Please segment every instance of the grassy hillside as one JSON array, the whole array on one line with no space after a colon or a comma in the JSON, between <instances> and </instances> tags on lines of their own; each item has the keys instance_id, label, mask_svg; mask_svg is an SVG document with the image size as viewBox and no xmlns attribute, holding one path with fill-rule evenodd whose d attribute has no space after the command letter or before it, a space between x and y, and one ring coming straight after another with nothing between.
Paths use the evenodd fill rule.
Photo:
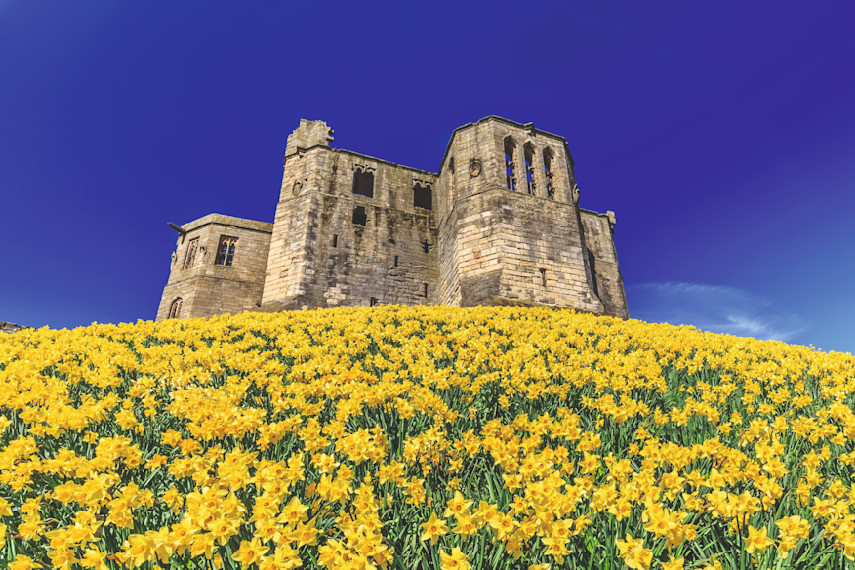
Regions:
<instances>
[{"instance_id":1,"label":"grassy hillside","mask_svg":"<svg viewBox=\"0 0 855 570\"><path fill-rule=\"evenodd\" d=\"M458 568L765 568L844 567L855 555L852 478L855 459L855 357L701 332L691 329L540 309L375 307L88 327L70 331L32 330L0 337L0 530L5 539L0 564L14 568Z\"/></svg>"}]
</instances>

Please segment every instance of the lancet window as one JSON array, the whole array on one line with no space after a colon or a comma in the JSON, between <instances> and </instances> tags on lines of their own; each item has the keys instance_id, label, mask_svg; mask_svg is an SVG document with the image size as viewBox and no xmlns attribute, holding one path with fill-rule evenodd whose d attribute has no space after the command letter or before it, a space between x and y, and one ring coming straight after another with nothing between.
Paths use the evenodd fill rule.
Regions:
<instances>
[{"instance_id":1,"label":"lancet window","mask_svg":"<svg viewBox=\"0 0 855 570\"><path fill-rule=\"evenodd\" d=\"M534 175L534 157L535 151L534 147L531 143L527 143L524 148L524 155L526 175L527 190L528 194L535 194L536 186Z\"/></svg>"},{"instance_id":2,"label":"lancet window","mask_svg":"<svg viewBox=\"0 0 855 570\"><path fill-rule=\"evenodd\" d=\"M516 190L515 154L516 146L511 137L507 137L504 142L507 189Z\"/></svg>"},{"instance_id":3,"label":"lancet window","mask_svg":"<svg viewBox=\"0 0 855 570\"><path fill-rule=\"evenodd\" d=\"M548 199L554 199L553 172L552 173L553 153L550 148L546 148L543 153L544 165L544 177L546 185L547 195Z\"/></svg>"}]
</instances>

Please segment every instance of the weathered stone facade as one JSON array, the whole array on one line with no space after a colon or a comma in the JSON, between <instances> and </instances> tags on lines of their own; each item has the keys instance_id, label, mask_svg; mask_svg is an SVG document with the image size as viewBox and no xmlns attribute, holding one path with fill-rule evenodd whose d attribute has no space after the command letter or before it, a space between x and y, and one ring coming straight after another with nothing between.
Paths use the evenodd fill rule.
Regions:
<instances>
[{"instance_id":1,"label":"weathered stone facade","mask_svg":"<svg viewBox=\"0 0 855 570\"><path fill-rule=\"evenodd\" d=\"M575 308L587 312L629 317L614 241L614 213L600 214L580 209L570 153L564 138L495 116L455 129L437 174L330 147L333 131L322 121L305 121L288 137L280 196L273 225L212 214L181 227L169 279L156 318L209 316L246 310L277 310L379 304L439 304L464 306L532 303Z\"/></svg>"}]
</instances>

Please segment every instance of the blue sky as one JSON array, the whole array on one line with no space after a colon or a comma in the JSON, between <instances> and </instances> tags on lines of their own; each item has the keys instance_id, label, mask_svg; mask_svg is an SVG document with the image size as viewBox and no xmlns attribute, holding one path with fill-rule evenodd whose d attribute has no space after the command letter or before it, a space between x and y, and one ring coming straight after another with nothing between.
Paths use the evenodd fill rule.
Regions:
<instances>
[{"instance_id":1,"label":"blue sky","mask_svg":"<svg viewBox=\"0 0 855 570\"><path fill-rule=\"evenodd\" d=\"M213 212L272 222L287 135L305 118L326 120L336 131L336 146L435 172L454 127L497 114L565 136L574 157L583 208L617 212L616 241L632 317L849 352L855 351L853 317L855 177L855 40L852 2L542 2L320 3L185 1L116 2L0 1L0 223L5 239L0 285L0 320L35 326L63 327L154 318L176 237L166 222L183 223Z\"/></svg>"}]
</instances>

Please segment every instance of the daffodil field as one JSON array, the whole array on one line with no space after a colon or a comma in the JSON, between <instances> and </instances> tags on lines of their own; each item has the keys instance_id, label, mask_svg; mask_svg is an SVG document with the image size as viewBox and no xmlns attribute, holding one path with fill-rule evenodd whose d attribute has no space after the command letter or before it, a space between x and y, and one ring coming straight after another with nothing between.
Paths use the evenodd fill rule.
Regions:
<instances>
[{"instance_id":1,"label":"daffodil field","mask_svg":"<svg viewBox=\"0 0 855 570\"><path fill-rule=\"evenodd\" d=\"M693 329L534 308L460 308L384 306L107 325L67 330L28 330L0 337L0 567L20 570L35 568L483 569L616 568L855 568L855 412L855 359L850 355L700 332Z\"/></svg>"}]
</instances>

